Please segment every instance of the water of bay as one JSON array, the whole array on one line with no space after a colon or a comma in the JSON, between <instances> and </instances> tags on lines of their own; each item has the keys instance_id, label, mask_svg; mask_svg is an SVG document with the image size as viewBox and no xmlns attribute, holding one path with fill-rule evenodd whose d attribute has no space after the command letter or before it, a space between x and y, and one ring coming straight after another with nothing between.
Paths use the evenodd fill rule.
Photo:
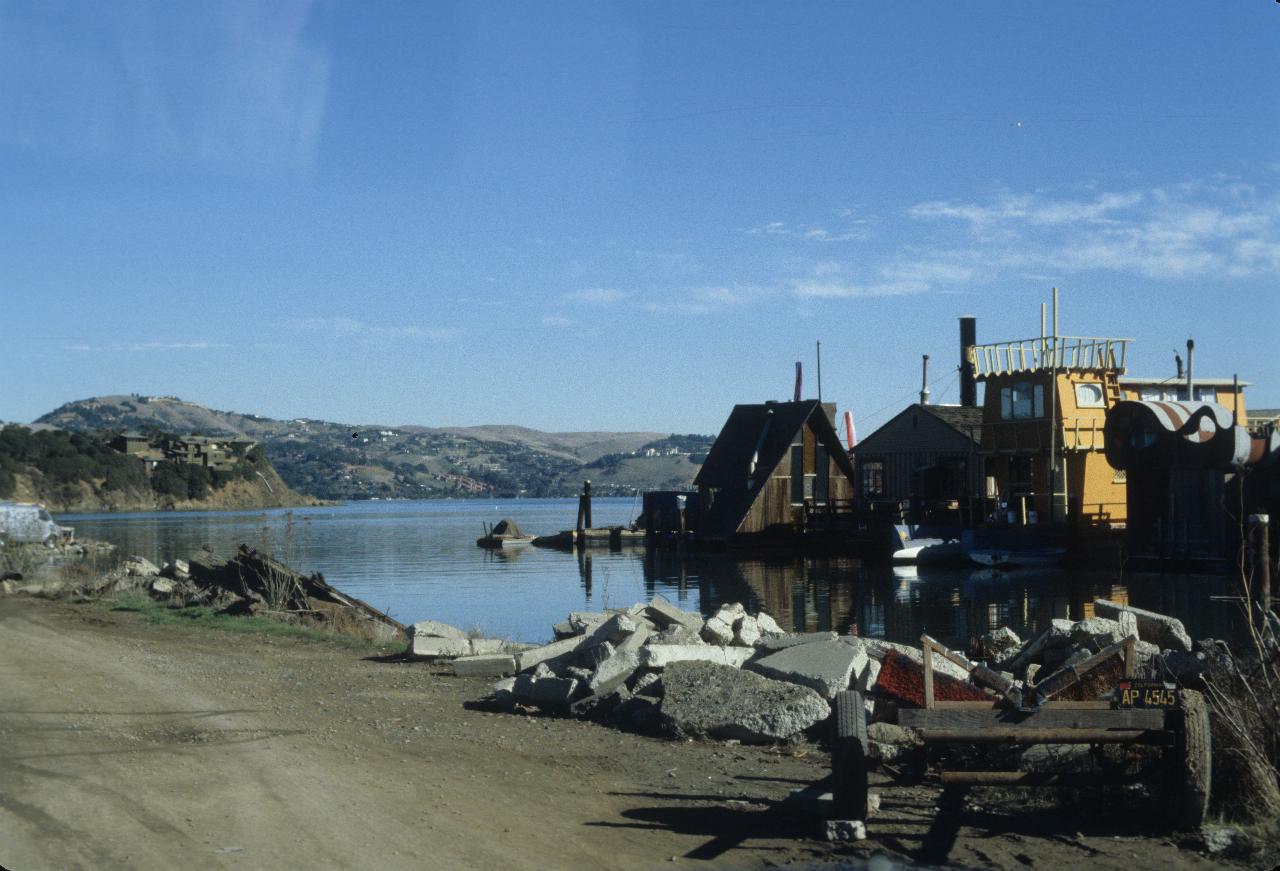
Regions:
<instances>
[{"instance_id":1,"label":"water of bay","mask_svg":"<svg viewBox=\"0 0 1280 871\"><path fill-rule=\"evenodd\" d=\"M1080 619L1090 614L1093 598L1115 599L1181 617L1194 637L1229 637L1238 607L1212 597L1234 594L1230 580L1224 577L1051 570L996 572L985 570L868 566L850 558L802 556L789 552L745 560L718 554L679 555L668 550L598 548L576 554L524 546L491 553L475 546L484 525L510 516L527 532L545 535L574 525L576 499L553 500L490 500L346 503L339 506L272 511L65 515L79 536L113 542L122 554L139 554L158 562L188 557L205 545L225 558L243 543L269 551L305 573L321 572L329 582L408 623L428 618L514 640L543 641L570 611L624 606L661 594L688 609L708 614L727 601L772 614L785 628L801 631L836 629L913 644L924 631L955 646L992 628L1007 625L1025 637L1057 618ZM633 499L595 499L593 521L600 526L631 522L640 507Z\"/></svg>"}]
</instances>

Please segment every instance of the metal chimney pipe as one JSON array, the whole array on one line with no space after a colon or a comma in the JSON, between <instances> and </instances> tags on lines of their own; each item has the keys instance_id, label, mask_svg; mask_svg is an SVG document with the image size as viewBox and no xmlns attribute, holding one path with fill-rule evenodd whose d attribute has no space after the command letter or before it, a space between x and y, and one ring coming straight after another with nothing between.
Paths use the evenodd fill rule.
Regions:
<instances>
[{"instance_id":1,"label":"metal chimney pipe","mask_svg":"<svg viewBox=\"0 0 1280 871\"><path fill-rule=\"evenodd\" d=\"M929 402L930 393L928 385L928 370L929 354L924 354L922 364L922 387L920 393L920 405L927 405Z\"/></svg>"},{"instance_id":2,"label":"metal chimney pipe","mask_svg":"<svg viewBox=\"0 0 1280 871\"><path fill-rule=\"evenodd\" d=\"M961 354L960 365L960 405L967 407L976 407L976 381L974 375L974 368L969 356L970 350L976 343L976 318L970 315L960 316L960 350Z\"/></svg>"},{"instance_id":3,"label":"metal chimney pipe","mask_svg":"<svg viewBox=\"0 0 1280 871\"><path fill-rule=\"evenodd\" d=\"M1193 362L1194 339L1188 338L1186 346L1187 350L1186 371L1186 379L1187 401L1190 402L1194 401L1195 394L1194 389Z\"/></svg>"}]
</instances>

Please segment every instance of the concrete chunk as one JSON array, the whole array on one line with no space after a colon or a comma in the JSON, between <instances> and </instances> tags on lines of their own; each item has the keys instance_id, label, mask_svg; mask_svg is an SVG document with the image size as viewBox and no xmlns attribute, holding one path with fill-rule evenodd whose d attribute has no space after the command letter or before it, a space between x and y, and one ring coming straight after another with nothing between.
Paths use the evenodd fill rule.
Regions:
<instances>
[{"instance_id":1,"label":"concrete chunk","mask_svg":"<svg viewBox=\"0 0 1280 871\"><path fill-rule=\"evenodd\" d=\"M570 612L567 621L575 634L583 634L587 632L593 627L607 620L611 615L601 612Z\"/></svg>"},{"instance_id":2,"label":"concrete chunk","mask_svg":"<svg viewBox=\"0 0 1280 871\"><path fill-rule=\"evenodd\" d=\"M703 620L699 615L685 611L676 606L662 596L655 596L648 604L645 609L646 616L653 620L661 629L667 629L673 626L681 626L696 633L701 631Z\"/></svg>"},{"instance_id":3,"label":"concrete chunk","mask_svg":"<svg viewBox=\"0 0 1280 871\"><path fill-rule=\"evenodd\" d=\"M828 699L833 699L838 692L849 689L856 675L868 666L868 656L864 650L842 643L838 639L790 647L753 662L747 668L767 677L809 687Z\"/></svg>"},{"instance_id":4,"label":"concrete chunk","mask_svg":"<svg viewBox=\"0 0 1280 871\"><path fill-rule=\"evenodd\" d=\"M702 661L739 668L755 653L752 649L736 647L725 648L713 645L671 645L649 644L643 648L643 663L646 667L665 669L678 662Z\"/></svg>"},{"instance_id":5,"label":"concrete chunk","mask_svg":"<svg viewBox=\"0 0 1280 871\"><path fill-rule=\"evenodd\" d=\"M837 640L838 636L835 632L800 633L785 633L780 635L765 637L759 640L755 645L758 650L765 654L781 650L798 645L826 641Z\"/></svg>"},{"instance_id":6,"label":"concrete chunk","mask_svg":"<svg viewBox=\"0 0 1280 871\"><path fill-rule=\"evenodd\" d=\"M474 638L470 640L471 652L476 655L487 654L495 654L503 651L504 647L504 642L500 639Z\"/></svg>"},{"instance_id":7,"label":"concrete chunk","mask_svg":"<svg viewBox=\"0 0 1280 871\"><path fill-rule=\"evenodd\" d=\"M662 723L671 732L682 735L735 739L748 743L765 743L790 737L827 718L830 713L830 705L812 689L769 679L753 673L711 663L686 661L671 664L663 676L664 695L659 710Z\"/></svg>"},{"instance_id":8,"label":"concrete chunk","mask_svg":"<svg viewBox=\"0 0 1280 871\"><path fill-rule=\"evenodd\" d=\"M1097 616L1073 623L1071 638L1073 645L1091 645L1094 652L1122 640L1126 637L1120 623L1116 620Z\"/></svg>"},{"instance_id":9,"label":"concrete chunk","mask_svg":"<svg viewBox=\"0 0 1280 871\"><path fill-rule=\"evenodd\" d=\"M1022 642L1019 636L1009 627L1001 627L984 634L981 638L981 644L991 657L998 660L1002 658L1010 651L1018 647Z\"/></svg>"},{"instance_id":10,"label":"concrete chunk","mask_svg":"<svg viewBox=\"0 0 1280 871\"><path fill-rule=\"evenodd\" d=\"M759 612L755 617L757 627L762 635L767 637L778 636L786 634L773 617L763 612Z\"/></svg>"},{"instance_id":11,"label":"concrete chunk","mask_svg":"<svg viewBox=\"0 0 1280 871\"><path fill-rule=\"evenodd\" d=\"M541 663L549 663L564 664L572 659L586 640L585 636L576 636L555 642L544 646L521 652L517 654L517 671L524 672L529 670Z\"/></svg>"},{"instance_id":12,"label":"concrete chunk","mask_svg":"<svg viewBox=\"0 0 1280 871\"><path fill-rule=\"evenodd\" d=\"M615 645L629 635L635 632L640 624L636 619L625 613L616 614L597 624L594 624L586 634L592 643L607 642Z\"/></svg>"},{"instance_id":13,"label":"concrete chunk","mask_svg":"<svg viewBox=\"0 0 1280 871\"><path fill-rule=\"evenodd\" d=\"M545 677L540 678L529 675L517 675L512 691L514 700L519 703L537 707L558 708L567 707L578 689L579 682L571 678Z\"/></svg>"},{"instance_id":14,"label":"concrete chunk","mask_svg":"<svg viewBox=\"0 0 1280 871\"><path fill-rule=\"evenodd\" d=\"M591 677L588 686L589 690L595 695L605 695L622 685L638 670L642 667L641 652L637 650L616 652L611 656L600 663Z\"/></svg>"},{"instance_id":15,"label":"concrete chunk","mask_svg":"<svg viewBox=\"0 0 1280 871\"><path fill-rule=\"evenodd\" d=\"M409 653L412 657L427 658L440 658L466 656L472 653L470 642L466 638L460 639L420 635L415 635L410 638Z\"/></svg>"},{"instance_id":16,"label":"concrete chunk","mask_svg":"<svg viewBox=\"0 0 1280 871\"><path fill-rule=\"evenodd\" d=\"M859 637L841 636L838 641L863 650L872 659L878 663L882 662L887 652L891 650L904 656L919 664L923 664L923 652L918 648L877 639ZM934 671L961 680L968 681L968 672L941 656L934 655Z\"/></svg>"},{"instance_id":17,"label":"concrete chunk","mask_svg":"<svg viewBox=\"0 0 1280 871\"><path fill-rule=\"evenodd\" d=\"M454 673L459 676L497 676L510 675L515 672L515 658L508 654L487 654L459 657L453 660Z\"/></svg>"},{"instance_id":18,"label":"concrete chunk","mask_svg":"<svg viewBox=\"0 0 1280 871\"><path fill-rule=\"evenodd\" d=\"M708 644L726 646L732 643L734 635L732 622L728 622L718 615L708 619L703 625L701 632L701 636Z\"/></svg>"},{"instance_id":19,"label":"concrete chunk","mask_svg":"<svg viewBox=\"0 0 1280 871\"><path fill-rule=\"evenodd\" d=\"M1193 647L1191 639L1181 621L1175 618L1103 599L1094 601L1094 615L1119 620L1119 614L1127 611L1135 616L1140 639L1157 644L1163 649L1187 652L1192 651Z\"/></svg>"},{"instance_id":20,"label":"concrete chunk","mask_svg":"<svg viewBox=\"0 0 1280 871\"><path fill-rule=\"evenodd\" d=\"M760 639L762 634L759 629L756 618L749 615L743 615L734 625L734 634L732 642L735 646L752 647Z\"/></svg>"},{"instance_id":21,"label":"concrete chunk","mask_svg":"<svg viewBox=\"0 0 1280 871\"><path fill-rule=\"evenodd\" d=\"M460 629L434 620L423 620L414 624L408 628L408 633L411 639L415 637L431 637L467 640L469 636Z\"/></svg>"}]
</instances>

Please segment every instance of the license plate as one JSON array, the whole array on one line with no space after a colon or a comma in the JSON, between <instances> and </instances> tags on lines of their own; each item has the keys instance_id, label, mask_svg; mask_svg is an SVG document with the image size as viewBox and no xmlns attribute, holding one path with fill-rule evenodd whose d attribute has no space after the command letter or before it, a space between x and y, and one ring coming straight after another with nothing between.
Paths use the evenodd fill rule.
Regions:
<instances>
[{"instance_id":1,"label":"license plate","mask_svg":"<svg viewBox=\"0 0 1280 871\"><path fill-rule=\"evenodd\" d=\"M1153 679L1126 679L1119 682L1115 691L1114 707L1123 709L1136 708L1173 708L1178 704L1175 684Z\"/></svg>"}]
</instances>

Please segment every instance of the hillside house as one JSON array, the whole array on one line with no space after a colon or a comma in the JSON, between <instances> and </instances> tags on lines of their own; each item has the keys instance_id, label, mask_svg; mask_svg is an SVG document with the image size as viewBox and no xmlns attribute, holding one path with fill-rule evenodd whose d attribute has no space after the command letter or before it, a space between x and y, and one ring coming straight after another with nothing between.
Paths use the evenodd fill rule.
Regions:
<instances>
[{"instance_id":1,"label":"hillside house","mask_svg":"<svg viewBox=\"0 0 1280 871\"><path fill-rule=\"evenodd\" d=\"M841 503L847 505L853 496L854 469L833 425L835 405L808 400L735 405L694 481L700 512L698 526L702 539L724 541L791 536L804 531L809 516L828 511Z\"/></svg>"}]
</instances>

